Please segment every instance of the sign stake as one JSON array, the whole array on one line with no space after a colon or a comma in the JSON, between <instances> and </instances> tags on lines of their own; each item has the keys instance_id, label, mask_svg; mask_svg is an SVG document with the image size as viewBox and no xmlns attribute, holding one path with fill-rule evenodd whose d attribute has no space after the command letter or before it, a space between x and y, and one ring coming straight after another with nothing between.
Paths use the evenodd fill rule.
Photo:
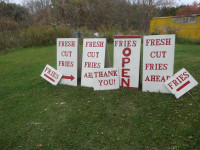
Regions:
<instances>
[{"instance_id":1,"label":"sign stake","mask_svg":"<svg viewBox=\"0 0 200 150\"><path fill-rule=\"evenodd\" d=\"M187 92L189 96L193 99L194 99L194 98L190 92Z\"/></svg>"}]
</instances>

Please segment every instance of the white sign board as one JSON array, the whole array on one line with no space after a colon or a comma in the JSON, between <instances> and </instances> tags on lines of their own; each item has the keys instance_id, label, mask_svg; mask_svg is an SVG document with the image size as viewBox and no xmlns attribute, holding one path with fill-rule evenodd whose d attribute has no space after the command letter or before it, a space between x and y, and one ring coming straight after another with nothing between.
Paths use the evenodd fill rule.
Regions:
<instances>
[{"instance_id":1,"label":"white sign board","mask_svg":"<svg viewBox=\"0 0 200 150\"><path fill-rule=\"evenodd\" d=\"M83 52L82 67L81 82L81 86L92 87L93 87L93 74L92 70L98 68L104 68L106 61L105 63L106 54L109 54L105 51L107 51L107 47L106 40L105 38L94 38L92 39L83 39ZM108 56L107 58L109 58Z\"/></svg>"},{"instance_id":2,"label":"white sign board","mask_svg":"<svg viewBox=\"0 0 200 150\"><path fill-rule=\"evenodd\" d=\"M106 90L119 89L119 76L118 69L114 68L103 68L101 69L93 69L93 84L94 90Z\"/></svg>"},{"instance_id":3,"label":"white sign board","mask_svg":"<svg viewBox=\"0 0 200 150\"><path fill-rule=\"evenodd\" d=\"M47 64L44 69L41 75L41 77L48 81L49 82L54 85L57 85L60 80L62 76L62 74L53 68L49 65Z\"/></svg>"},{"instance_id":4,"label":"white sign board","mask_svg":"<svg viewBox=\"0 0 200 150\"><path fill-rule=\"evenodd\" d=\"M120 86L134 89L138 89L139 87L139 78L140 62L140 58L141 40L141 36L115 36L114 39L114 67L118 67L119 68L120 78Z\"/></svg>"},{"instance_id":5,"label":"white sign board","mask_svg":"<svg viewBox=\"0 0 200 150\"><path fill-rule=\"evenodd\" d=\"M57 70L63 74L63 76L60 82L60 84L64 84L68 85L77 86L78 66L78 61L80 61L78 58L80 51L79 53L79 49L78 38L57 38Z\"/></svg>"},{"instance_id":6,"label":"white sign board","mask_svg":"<svg viewBox=\"0 0 200 150\"><path fill-rule=\"evenodd\" d=\"M143 77L142 90L145 91L153 92L170 93L170 91L165 87L163 83L169 79L173 74L174 63L174 59L175 39L175 35L153 35L151 36L144 36L143 43Z\"/></svg>"},{"instance_id":7,"label":"white sign board","mask_svg":"<svg viewBox=\"0 0 200 150\"><path fill-rule=\"evenodd\" d=\"M166 81L164 84L171 92L173 94L174 94L177 99L183 95L191 89L198 84L198 83L184 67L183 69L182 69Z\"/></svg>"}]
</instances>

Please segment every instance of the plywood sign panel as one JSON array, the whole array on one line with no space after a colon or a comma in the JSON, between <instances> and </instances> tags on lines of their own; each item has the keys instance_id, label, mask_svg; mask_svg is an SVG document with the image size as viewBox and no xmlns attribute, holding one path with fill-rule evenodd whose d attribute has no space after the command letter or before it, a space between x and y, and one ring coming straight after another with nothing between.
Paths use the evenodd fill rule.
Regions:
<instances>
[{"instance_id":1,"label":"plywood sign panel","mask_svg":"<svg viewBox=\"0 0 200 150\"><path fill-rule=\"evenodd\" d=\"M80 59L80 57L78 60L78 56L80 55L79 49L78 38L58 38L57 41L57 70L63 74L63 76L60 82L60 84L64 84L68 85L77 86L78 66Z\"/></svg>"},{"instance_id":2,"label":"plywood sign panel","mask_svg":"<svg viewBox=\"0 0 200 150\"><path fill-rule=\"evenodd\" d=\"M163 83L173 75L174 63L174 59L175 39L175 35L155 35L151 36L144 36L143 43L143 77L142 90L144 91L155 92L170 93L170 91L165 87Z\"/></svg>"},{"instance_id":3,"label":"plywood sign panel","mask_svg":"<svg viewBox=\"0 0 200 150\"><path fill-rule=\"evenodd\" d=\"M118 69L116 68L103 68L101 69L93 69L93 84L94 90L106 90L119 89L119 76Z\"/></svg>"},{"instance_id":4,"label":"plywood sign panel","mask_svg":"<svg viewBox=\"0 0 200 150\"><path fill-rule=\"evenodd\" d=\"M174 94L176 98L178 98L185 94L187 92L191 89L198 84L198 83L184 67L183 69L182 69L170 78L164 83L166 87L170 90L172 94Z\"/></svg>"},{"instance_id":5,"label":"plywood sign panel","mask_svg":"<svg viewBox=\"0 0 200 150\"><path fill-rule=\"evenodd\" d=\"M47 64L44 69L41 75L41 77L48 81L49 82L54 85L57 85L60 80L62 76L62 74L49 65Z\"/></svg>"},{"instance_id":6,"label":"plywood sign panel","mask_svg":"<svg viewBox=\"0 0 200 150\"><path fill-rule=\"evenodd\" d=\"M118 67L119 68L120 78L120 86L134 89L138 89L139 87L139 78L140 62L140 58L141 40L141 36L115 36L114 39L114 67Z\"/></svg>"},{"instance_id":7,"label":"plywood sign panel","mask_svg":"<svg viewBox=\"0 0 200 150\"><path fill-rule=\"evenodd\" d=\"M83 86L89 87L93 87L93 74L92 70L98 68L104 68L105 64L105 60L106 48L107 47L106 43L106 39L104 38L94 38L92 39L83 39L83 52L82 67L81 84Z\"/></svg>"}]
</instances>

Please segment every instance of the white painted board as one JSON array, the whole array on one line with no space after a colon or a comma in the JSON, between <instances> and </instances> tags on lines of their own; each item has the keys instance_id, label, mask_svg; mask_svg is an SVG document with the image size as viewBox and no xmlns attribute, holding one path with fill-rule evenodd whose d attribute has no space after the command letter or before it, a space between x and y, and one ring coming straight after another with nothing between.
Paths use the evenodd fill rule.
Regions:
<instances>
[{"instance_id":1,"label":"white painted board","mask_svg":"<svg viewBox=\"0 0 200 150\"><path fill-rule=\"evenodd\" d=\"M105 60L106 48L107 47L106 43L106 39L104 38L87 38L83 39L83 48L82 65L81 83L81 86L89 87L93 87L93 74L92 70L98 68L104 68L105 64Z\"/></svg>"},{"instance_id":2,"label":"white painted board","mask_svg":"<svg viewBox=\"0 0 200 150\"><path fill-rule=\"evenodd\" d=\"M108 90L119 89L119 75L118 68L104 68L100 69L93 69L93 84L94 90Z\"/></svg>"},{"instance_id":3,"label":"white painted board","mask_svg":"<svg viewBox=\"0 0 200 150\"><path fill-rule=\"evenodd\" d=\"M144 36L143 41L143 74L142 91L147 92L147 91L152 92L170 93L170 91L165 87L163 83L173 75L174 65L174 60L175 40L175 35L173 34L171 35L158 35Z\"/></svg>"},{"instance_id":4,"label":"white painted board","mask_svg":"<svg viewBox=\"0 0 200 150\"><path fill-rule=\"evenodd\" d=\"M118 67L119 68L120 78L120 86L123 87L134 89L138 89L139 87L139 81L140 63L140 58L141 40L141 36L115 36L114 39L114 67Z\"/></svg>"},{"instance_id":5,"label":"white painted board","mask_svg":"<svg viewBox=\"0 0 200 150\"><path fill-rule=\"evenodd\" d=\"M58 83L68 85L77 86L78 72L78 61L80 61L78 58L80 52L79 51L79 47L78 38L57 38L57 70L63 74L63 76L60 82Z\"/></svg>"},{"instance_id":6,"label":"white painted board","mask_svg":"<svg viewBox=\"0 0 200 150\"><path fill-rule=\"evenodd\" d=\"M49 65L47 64L44 69L40 76L49 82L54 85L57 85L60 80L62 76L62 74Z\"/></svg>"},{"instance_id":7,"label":"white painted board","mask_svg":"<svg viewBox=\"0 0 200 150\"><path fill-rule=\"evenodd\" d=\"M199 84L198 83L192 76L184 67L183 69L182 69L166 81L164 84L171 92L173 94L174 94L177 99L183 95L195 86Z\"/></svg>"}]
</instances>

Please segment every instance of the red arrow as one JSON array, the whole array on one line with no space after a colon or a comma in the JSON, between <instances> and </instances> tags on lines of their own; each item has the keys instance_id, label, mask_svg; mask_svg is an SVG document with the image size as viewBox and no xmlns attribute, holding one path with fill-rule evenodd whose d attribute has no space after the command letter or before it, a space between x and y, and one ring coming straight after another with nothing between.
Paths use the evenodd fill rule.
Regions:
<instances>
[{"instance_id":1,"label":"red arrow","mask_svg":"<svg viewBox=\"0 0 200 150\"><path fill-rule=\"evenodd\" d=\"M63 79L71 79L71 82L74 78L74 76L70 75L72 76L62 76Z\"/></svg>"}]
</instances>

